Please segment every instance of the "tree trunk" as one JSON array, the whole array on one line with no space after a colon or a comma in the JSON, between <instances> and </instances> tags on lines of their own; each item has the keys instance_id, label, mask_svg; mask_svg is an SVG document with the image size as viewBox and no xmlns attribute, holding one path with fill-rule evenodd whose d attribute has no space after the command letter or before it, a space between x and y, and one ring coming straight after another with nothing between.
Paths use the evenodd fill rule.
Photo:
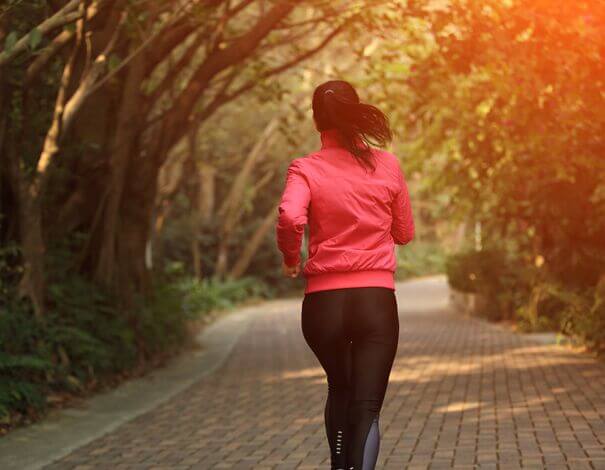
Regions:
<instances>
[{"instance_id":1,"label":"tree trunk","mask_svg":"<svg viewBox=\"0 0 605 470\"><path fill-rule=\"evenodd\" d=\"M245 193L246 186L256 163L261 159L264 154L264 150L270 141L275 137L278 125L278 117L271 120L257 140L251 151L248 154L241 168L232 185L228 195L218 212L219 216L223 222L220 231L220 240L217 257L215 272L215 276L219 278L224 277L228 270L228 257L229 243L240 219L242 214L243 200Z\"/></svg>"},{"instance_id":2,"label":"tree trunk","mask_svg":"<svg viewBox=\"0 0 605 470\"><path fill-rule=\"evenodd\" d=\"M237 261L229 273L229 278L237 279L241 277L246 271L259 247L266 236L274 226L277 214L278 204L275 204L267 214L249 241L245 246Z\"/></svg>"},{"instance_id":3,"label":"tree trunk","mask_svg":"<svg viewBox=\"0 0 605 470\"><path fill-rule=\"evenodd\" d=\"M200 167L200 188L198 204L202 223L207 224L213 218L215 207L216 175L217 171L215 167L202 161L199 165Z\"/></svg>"},{"instance_id":4,"label":"tree trunk","mask_svg":"<svg viewBox=\"0 0 605 470\"><path fill-rule=\"evenodd\" d=\"M43 316L45 309L45 281L44 270L45 244L42 236L40 196L39 191L39 182L29 183L22 173L19 178L20 212L21 247L24 261L23 274L19 284L18 291L20 296L28 297L32 303L35 313L38 318Z\"/></svg>"},{"instance_id":5,"label":"tree trunk","mask_svg":"<svg viewBox=\"0 0 605 470\"><path fill-rule=\"evenodd\" d=\"M77 41L63 70L60 84L55 103L52 121L44 141L43 148L36 167L36 172L29 178L20 171L19 182L19 192L21 201L21 238L24 263L23 275L20 281L18 290L20 295L29 297L33 305L35 313L39 318L44 314L45 300L45 292L44 259L46 249L42 230L42 207L41 198L46 185L49 163L58 150L59 140L61 135L63 114L67 98L68 88L73 78L73 72L80 41ZM81 40L83 34L82 20L78 20L78 35Z\"/></svg>"},{"instance_id":6,"label":"tree trunk","mask_svg":"<svg viewBox=\"0 0 605 470\"><path fill-rule=\"evenodd\" d=\"M203 162L198 162L199 174L198 198L196 202L196 210L197 230L203 230L212 219L215 203L215 188L216 168ZM196 240L195 244L197 252L195 254L198 258L194 258L194 264L196 267L196 276L201 279L204 275L204 268L202 265L201 253L199 253L199 244ZM197 237L195 231L194 236L194 241Z\"/></svg>"},{"instance_id":7,"label":"tree trunk","mask_svg":"<svg viewBox=\"0 0 605 470\"><path fill-rule=\"evenodd\" d=\"M125 204L124 197L125 187L129 168L133 163L135 153L138 149L137 143L138 123L142 117L138 115L141 103L140 83L143 79L144 65L142 56L136 56L128 69L121 100L121 104L118 116L115 138L110 159L110 177L107 202L104 208L103 217L101 244L95 272L96 280L108 286L119 289L127 296L126 291L130 291L133 287L128 275L124 271L124 266L135 253L126 251L122 253L118 247L131 244L133 234L125 233L127 217L121 210ZM143 253L146 243L147 235L145 235L142 245ZM144 253L140 260L143 264ZM121 253L127 258L120 258Z\"/></svg>"},{"instance_id":8,"label":"tree trunk","mask_svg":"<svg viewBox=\"0 0 605 470\"><path fill-rule=\"evenodd\" d=\"M194 275L197 279L201 279L202 275L201 268L201 256L198 238L198 233L200 229L200 214L199 203L201 188L198 183L194 188L190 200L192 210L191 219L192 220L190 237L192 262ZM197 166L197 137L198 127L193 125L189 132L187 141L188 143L188 155L190 166L199 173Z\"/></svg>"},{"instance_id":9,"label":"tree trunk","mask_svg":"<svg viewBox=\"0 0 605 470\"><path fill-rule=\"evenodd\" d=\"M159 171L157 181L156 199L153 218L152 229L150 237L151 248L153 252L153 258L162 268L163 264L164 252L161 236L162 231L173 208L173 198L178 191L183 178L185 163L188 157L188 152L178 148L171 153L162 166Z\"/></svg>"}]
</instances>

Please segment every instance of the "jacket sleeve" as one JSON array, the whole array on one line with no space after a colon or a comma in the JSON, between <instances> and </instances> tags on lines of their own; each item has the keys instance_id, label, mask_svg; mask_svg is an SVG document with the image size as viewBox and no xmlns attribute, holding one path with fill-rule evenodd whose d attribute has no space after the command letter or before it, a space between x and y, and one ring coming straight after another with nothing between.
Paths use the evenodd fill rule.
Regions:
<instances>
[{"instance_id":1,"label":"jacket sleeve","mask_svg":"<svg viewBox=\"0 0 605 470\"><path fill-rule=\"evenodd\" d=\"M401 167L398 164L398 180L399 190L392 203L392 220L391 233L396 244L400 245L404 245L410 242L414 237L415 233L415 229L411 204L407 184Z\"/></svg>"},{"instance_id":2,"label":"jacket sleeve","mask_svg":"<svg viewBox=\"0 0 605 470\"><path fill-rule=\"evenodd\" d=\"M286 182L278 208L278 219L276 225L276 237L278 248L282 252L285 264L289 266L294 266L300 263L301 259L300 254L302 239L304 231L304 227L308 221L308 208L310 201L310 188L301 168L301 162L297 160L293 160L289 166L286 175Z\"/></svg>"}]
</instances>

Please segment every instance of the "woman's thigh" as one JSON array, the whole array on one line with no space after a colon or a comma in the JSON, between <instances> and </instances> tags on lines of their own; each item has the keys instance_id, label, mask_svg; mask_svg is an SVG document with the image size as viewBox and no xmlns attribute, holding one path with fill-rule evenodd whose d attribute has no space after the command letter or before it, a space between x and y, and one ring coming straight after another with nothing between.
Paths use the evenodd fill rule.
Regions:
<instances>
[{"instance_id":1,"label":"woman's thigh","mask_svg":"<svg viewBox=\"0 0 605 470\"><path fill-rule=\"evenodd\" d=\"M330 384L337 385L345 385L348 381L350 348L350 340L346 324L347 294L346 289L335 289L306 294L302 303L301 322L301 327L304 338L320 362L326 373Z\"/></svg>"},{"instance_id":2,"label":"woman's thigh","mask_svg":"<svg viewBox=\"0 0 605 470\"><path fill-rule=\"evenodd\" d=\"M394 291L390 289L379 287L366 287L351 290L351 299L350 323L349 328L352 341L352 372L351 377L354 400L373 401L378 409L382 405L390 373L397 350L399 335L399 324L397 303Z\"/></svg>"}]
</instances>

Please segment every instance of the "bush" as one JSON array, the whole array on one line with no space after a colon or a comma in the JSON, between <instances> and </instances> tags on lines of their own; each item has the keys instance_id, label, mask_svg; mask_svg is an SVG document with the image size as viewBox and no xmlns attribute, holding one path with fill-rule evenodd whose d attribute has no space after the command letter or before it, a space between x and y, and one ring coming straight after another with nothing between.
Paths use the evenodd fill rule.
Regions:
<instances>
[{"instance_id":1,"label":"bush","mask_svg":"<svg viewBox=\"0 0 605 470\"><path fill-rule=\"evenodd\" d=\"M476 294L484 296L486 309L479 313L492 320L499 320L507 317L512 311L520 331L558 331L578 339L590 349L600 354L605 354L605 275L596 287L571 286L563 283L554 276L545 271L538 272L536 267L525 265L512 259L499 249L462 253L449 257L446 263L448 281L451 287L459 291Z\"/></svg>"},{"instance_id":2,"label":"bush","mask_svg":"<svg viewBox=\"0 0 605 470\"><path fill-rule=\"evenodd\" d=\"M527 293L529 286L527 269L520 262L509 257L505 251L491 248L479 251L469 251L449 256L446 260L446 270L449 286L461 292L477 294L484 297L486 308L480 314L492 320L502 320L510 317L512 313L527 297Z\"/></svg>"},{"instance_id":3,"label":"bush","mask_svg":"<svg viewBox=\"0 0 605 470\"><path fill-rule=\"evenodd\" d=\"M562 290L555 284L550 282L542 281L533 286L527 300L518 306L515 313L519 330L528 332L555 331L560 329L565 310L572 305L567 302L574 302L569 295Z\"/></svg>"},{"instance_id":4,"label":"bush","mask_svg":"<svg viewBox=\"0 0 605 470\"><path fill-rule=\"evenodd\" d=\"M0 312L0 366L0 418L6 422L11 411L21 413L36 412L42 410L45 404L45 396L47 392L46 374L52 371L54 366L46 348L40 347L39 339L43 336L43 326L30 314L25 303L5 304ZM11 315L6 309L11 305Z\"/></svg>"},{"instance_id":5,"label":"bush","mask_svg":"<svg viewBox=\"0 0 605 470\"><path fill-rule=\"evenodd\" d=\"M552 284L548 286L548 295L556 299L558 311L556 328L567 335L577 338L590 349L600 354L605 354L605 277L596 288L570 288L561 284Z\"/></svg>"},{"instance_id":6,"label":"bush","mask_svg":"<svg viewBox=\"0 0 605 470\"><path fill-rule=\"evenodd\" d=\"M62 380L65 385L77 385L99 374L112 373L134 366L137 356L135 335L129 322L129 313L118 309L110 295L94 284L75 275L63 279L60 284L54 284L49 287L49 309L45 317L47 324L45 334L47 343L58 360L57 380Z\"/></svg>"},{"instance_id":7,"label":"bush","mask_svg":"<svg viewBox=\"0 0 605 470\"><path fill-rule=\"evenodd\" d=\"M268 286L257 279L252 277L245 277L235 280L228 280L222 281L212 278L208 278L200 280L193 278L189 278L181 281L179 287L183 293L183 308L186 315L190 318L195 318L201 314L216 310L227 309L232 307L250 297L270 297L272 294Z\"/></svg>"},{"instance_id":8,"label":"bush","mask_svg":"<svg viewBox=\"0 0 605 470\"><path fill-rule=\"evenodd\" d=\"M605 355L605 295L596 291L593 302L589 310L573 325L575 334L580 337L583 342L591 349L602 355ZM568 325L564 325L564 331L567 326Z\"/></svg>"},{"instance_id":9,"label":"bush","mask_svg":"<svg viewBox=\"0 0 605 470\"><path fill-rule=\"evenodd\" d=\"M137 350L134 332L129 324L127 315L114 307L110 298L93 285L75 276L63 279L61 284L50 284L48 291L48 310L42 319L35 318L30 303L17 300L14 296L3 303L0 313L0 371L2 379L0 383L0 415L6 423L12 411L27 416L45 409L47 395L54 392L81 392L89 381L128 369L133 366L137 357Z\"/></svg>"},{"instance_id":10,"label":"bush","mask_svg":"<svg viewBox=\"0 0 605 470\"><path fill-rule=\"evenodd\" d=\"M184 293L177 283L165 283L159 285L152 293L149 298L141 301L141 306L132 317L132 321L135 325L134 329L143 350L142 352L145 359L150 359L157 354L178 350L187 338L187 323L188 317L183 307Z\"/></svg>"},{"instance_id":11,"label":"bush","mask_svg":"<svg viewBox=\"0 0 605 470\"><path fill-rule=\"evenodd\" d=\"M443 250L439 244L433 242L415 241L408 246L404 246L398 250L398 257L396 277L399 281L413 277L443 273L445 269L445 264L446 256Z\"/></svg>"},{"instance_id":12,"label":"bush","mask_svg":"<svg viewBox=\"0 0 605 470\"><path fill-rule=\"evenodd\" d=\"M467 293L482 293L498 285L500 276L506 273L508 266L506 260L506 256L501 250L493 250L470 251L449 256L446 261L446 270L449 284L453 288L459 291Z\"/></svg>"}]
</instances>

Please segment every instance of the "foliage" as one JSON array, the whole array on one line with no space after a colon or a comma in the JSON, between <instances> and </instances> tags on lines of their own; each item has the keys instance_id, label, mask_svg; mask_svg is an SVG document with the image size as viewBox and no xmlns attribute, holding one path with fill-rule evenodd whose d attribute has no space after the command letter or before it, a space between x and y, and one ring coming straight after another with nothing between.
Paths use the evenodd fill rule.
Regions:
<instances>
[{"instance_id":1,"label":"foliage","mask_svg":"<svg viewBox=\"0 0 605 470\"><path fill-rule=\"evenodd\" d=\"M164 291L172 292L180 301L178 308L187 319L196 319L214 310L220 310L229 309L249 299L268 298L274 295L273 288L254 276L244 276L238 279L210 277L198 279L190 275L182 262L174 261L166 265L164 273L158 280ZM157 297L162 298L161 291Z\"/></svg>"},{"instance_id":2,"label":"foliage","mask_svg":"<svg viewBox=\"0 0 605 470\"><path fill-rule=\"evenodd\" d=\"M506 276L508 270L508 266L506 260L506 256L500 249L489 249L491 250L470 251L453 255L448 258L446 264L448 279L451 287L462 292L471 293L477 293L486 291L491 289L490 284L499 280L501 276Z\"/></svg>"},{"instance_id":3,"label":"foliage","mask_svg":"<svg viewBox=\"0 0 605 470\"><path fill-rule=\"evenodd\" d=\"M577 336L591 349L605 356L605 289L603 289L605 284L602 280L600 286L592 292L588 290L588 295L585 294L586 301L577 308L578 303L570 305L564 310L564 317L562 327L563 332Z\"/></svg>"},{"instance_id":4,"label":"foliage","mask_svg":"<svg viewBox=\"0 0 605 470\"><path fill-rule=\"evenodd\" d=\"M46 394L63 391L74 393L84 392L87 384L110 374L114 374L134 366L137 349L134 341L135 335L127 322L110 300L89 283L75 277L57 285L51 286L49 298L52 306L44 320L35 317L28 303L13 298L4 304L0 316L0 341L3 353L0 367L3 379L0 394L2 415L7 415L10 411L28 415L32 410L41 411L46 406Z\"/></svg>"},{"instance_id":5,"label":"foliage","mask_svg":"<svg viewBox=\"0 0 605 470\"><path fill-rule=\"evenodd\" d=\"M573 311L567 308L579 304L574 301L578 299L572 292L567 292L551 282L541 282L533 285L527 300L515 310L516 316L518 320L518 326L521 331L548 331L559 330L562 326L563 319L566 308L570 314Z\"/></svg>"},{"instance_id":6,"label":"foliage","mask_svg":"<svg viewBox=\"0 0 605 470\"><path fill-rule=\"evenodd\" d=\"M188 293L180 282L167 282L161 284L142 302L142 306L134 318L136 325L135 329L142 339L144 346L145 355L151 358L164 352L179 349L179 345L188 339L187 320L192 319L192 312L187 311L187 299ZM201 315L206 312L199 311L196 315Z\"/></svg>"},{"instance_id":7,"label":"foliage","mask_svg":"<svg viewBox=\"0 0 605 470\"><path fill-rule=\"evenodd\" d=\"M602 323L594 305L593 291L605 272L605 163L602 154L605 131L605 81L593 79L605 75L605 37L602 26L605 22L605 5L601 2L570 2L514 0L504 2L497 0L432 2L416 1L407 19L408 30L406 35L389 37L374 53L378 65L368 72L372 78L385 84L383 91L405 143L410 167L423 173L427 191L443 195L442 216L472 225L481 222L483 242L498 247L506 255L462 253L447 264L451 284L457 288L487 296L487 304L500 305L498 316L515 313L522 328L553 328L585 332L584 337L590 342L588 331L597 331ZM513 260L518 269L508 270L506 258ZM589 299L582 308L578 298ZM507 273L502 280L501 268ZM562 300L571 295L575 300Z\"/></svg>"},{"instance_id":8,"label":"foliage","mask_svg":"<svg viewBox=\"0 0 605 470\"><path fill-rule=\"evenodd\" d=\"M31 299L38 316L46 310L46 287L57 280L44 270L46 248L73 230L82 231L87 240L81 247L74 267L83 277L110 288L126 303L146 290L154 273L149 270L149 248L157 238L172 199L191 189L179 181L166 195L158 191L158 177L170 157L184 149L186 168L198 188L203 174L195 159L219 170L216 201L235 183L245 155L264 120L259 118L259 103L280 103L298 91L274 79L319 53L337 38L346 38L347 45L370 25L393 25L394 5L373 5L369 2L267 2L256 0L235 4L224 0L213 2L90 2L89 17L82 19L77 10L85 6L78 2L11 2L2 13L0 33L0 154L5 165L0 169L0 242L20 244L24 271L22 289ZM228 219L215 234L222 243L219 254L204 252L204 269L233 249L230 229L238 223L240 205L261 235L266 234L266 221L273 205L275 192L262 191L279 165L277 158L266 159L236 192L233 221L216 214L218 220ZM232 126L223 126L218 119L200 133L202 126L218 115L221 108L243 99L238 105L251 115L249 130L232 111L227 117ZM235 271L239 277L248 265L250 250ZM285 155L283 139L277 144L273 157ZM218 265L221 277L233 266ZM199 141L192 146L186 141L197 133ZM197 215L191 213L193 231L197 229ZM254 196L263 193L263 201L257 205ZM187 197L199 201L194 189ZM236 133L226 131L235 125Z\"/></svg>"},{"instance_id":9,"label":"foliage","mask_svg":"<svg viewBox=\"0 0 605 470\"><path fill-rule=\"evenodd\" d=\"M518 310L519 324L523 330L530 331L559 330L568 335L579 339L591 349L601 354L605 353L605 300L603 288L605 282L601 281L600 285L596 288L571 288L560 283L551 281L542 283L534 287L529 302Z\"/></svg>"},{"instance_id":10,"label":"foliage","mask_svg":"<svg viewBox=\"0 0 605 470\"><path fill-rule=\"evenodd\" d=\"M512 259L506 251L490 249L479 251L467 251L450 256L446 262L449 285L457 291L476 294L484 300L480 314L492 320L501 320L513 314L519 330L529 332L558 331L578 339L592 350L600 354L605 353L605 310L604 306L605 278L595 287L576 287L561 282L558 278L547 271L541 263L531 265L521 258Z\"/></svg>"},{"instance_id":11,"label":"foliage","mask_svg":"<svg viewBox=\"0 0 605 470\"><path fill-rule=\"evenodd\" d=\"M262 284L258 279L251 277L243 277L236 280L229 280L222 281L212 278L208 278L200 280L193 278L184 279L179 285L179 289L184 293L183 302L183 311L188 317L193 318L213 310L229 309L249 298L258 298L267 297L271 294L268 286Z\"/></svg>"},{"instance_id":12,"label":"foliage","mask_svg":"<svg viewBox=\"0 0 605 470\"><path fill-rule=\"evenodd\" d=\"M392 103L406 103L397 122L404 129L417 164L432 182L432 188L450 195L445 209L450 216L474 217L503 238L521 239L537 254L542 256L548 269L566 284L593 285L605 268L605 252L601 242L605 237L605 168L602 157L602 138L605 125L604 107L597 105L605 94L605 82L588 78L602 75L605 38L597 26L605 21L605 6L580 2L566 3L564 9L559 2L497 1L469 2L458 0L444 3L440 9L418 1L418 11L409 21L415 20L415 35L402 38L405 43L394 41L383 48L384 62L377 73L393 86L386 89Z\"/></svg>"},{"instance_id":13,"label":"foliage","mask_svg":"<svg viewBox=\"0 0 605 470\"><path fill-rule=\"evenodd\" d=\"M514 259L505 251L499 248L487 248L482 250L471 250L451 255L447 258L446 269L449 285L454 289L462 292L480 295L485 301L485 310L479 313L493 320L508 318L515 307L522 302L527 292L530 273L519 261Z\"/></svg>"},{"instance_id":14,"label":"foliage","mask_svg":"<svg viewBox=\"0 0 605 470\"><path fill-rule=\"evenodd\" d=\"M413 277L442 273L445 268L446 255L441 244L435 241L430 242L421 240L416 240L408 246L398 248L396 278L398 280L404 280Z\"/></svg>"},{"instance_id":15,"label":"foliage","mask_svg":"<svg viewBox=\"0 0 605 470\"><path fill-rule=\"evenodd\" d=\"M41 410L45 404L46 386L46 374L53 371L54 367L50 356L39 340L44 336L44 328L28 311L27 304L15 302L10 304L3 304L0 310L0 372L0 423L7 422L10 411L21 413L35 412Z\"/></svg>"}]
</instances>

